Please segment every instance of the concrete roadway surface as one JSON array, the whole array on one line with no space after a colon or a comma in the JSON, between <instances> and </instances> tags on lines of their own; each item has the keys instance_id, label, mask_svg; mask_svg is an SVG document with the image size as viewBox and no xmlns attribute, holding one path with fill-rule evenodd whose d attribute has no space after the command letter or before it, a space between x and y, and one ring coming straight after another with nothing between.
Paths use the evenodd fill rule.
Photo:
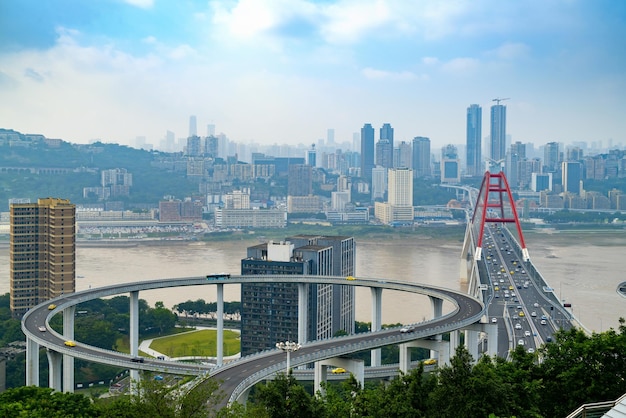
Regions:
<instances>
[{"instance_id":1,"label":"concrete roadway surface","mask_svg":"<svg viewBox=\"0 0 626 418\"><path fill-rule=\"evenodd\" d=\"M144 357L142 362L132 362L132 357L126 354L91 346L78 342L72 347L64 345L66 338L52 330L48 323L50 318L64 309L92 299L135 291L181 286L212 284L207 282L205 277L188 278L147 281L87 290L58 298L40 305L27 312L22 321L22 328L28 338L42 346L57 352L90 361L139 370L186 375L205 375L222 382L221 388L228 397L245 378L259 371L281 363L286 363L286 354L279 350L273 350L242 358L215 369L211 366L174 362ZM479 300L459 292L412 283L371 279L359 279L347 281L343 278L322 276L304 276L297 278L306 283L322 283L367 286L398 290L440 297L457 305L455 310L439 318L417 324L413 333L401 333L399 328L305 343L300 350L291 354L291 366L296 366L351 353L433 336L463 327L480 321L485 309ZM236 284L266 280L277 281L294 281L294 276L234 276L225 283ZM48 309L49 304L56 304L55 309ZM47 331L39 331L43 325Z\"/></svg>"}]
</instances>

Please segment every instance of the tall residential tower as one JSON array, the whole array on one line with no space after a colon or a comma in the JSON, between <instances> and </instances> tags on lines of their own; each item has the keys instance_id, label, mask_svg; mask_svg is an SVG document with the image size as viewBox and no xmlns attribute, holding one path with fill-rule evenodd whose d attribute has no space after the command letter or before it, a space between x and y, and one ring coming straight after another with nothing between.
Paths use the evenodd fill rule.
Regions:
<instances>
[{"instance_id":1,"label":"tall residential tower","mask_svg":"<svg viewBox=\"0 0 626 418\"><path fill-rule=\"evenodd\" d=\"M490 158L496 162L505 159L506 155L506 106L499 104L500 99L496 99L498 104L491 107L490 143Z\"/></svg>"},{"instance_id":2,"label":"tall residential tower","mask_svg":"<svg viewBox=\"0 0 626 418\"><path fill-rule=\"evenodd\" d=\"M75 291L75 205L64 199L47 198L39 199L37 203L10 204L10 308L14 317L19 318L31 308L52 298Z\"/></svg>"},{"instance_id":3,"label":"tall residential tower","mask_svg":"<svg viewBox=\"0 0 626 418\"><path fill-rule=\"evenodd\" d=\"M477 104L471 104L467 109L466 142L466 171L469 176L481 176L483 173L481 145L482 131L482 108Z\"/></svg>"}]
</instances>

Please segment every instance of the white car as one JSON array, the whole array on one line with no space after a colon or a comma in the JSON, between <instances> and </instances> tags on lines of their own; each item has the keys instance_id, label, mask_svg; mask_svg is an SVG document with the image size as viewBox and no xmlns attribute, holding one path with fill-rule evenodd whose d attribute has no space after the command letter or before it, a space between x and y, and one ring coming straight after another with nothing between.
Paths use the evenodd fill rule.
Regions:
<instances>
[{"instance_id":1,"label":"white car","mask_svg":"<svg viewBox=\"0 0 626 418\"><path fill-rule=\"evenodd\" d=\"M401 328L400 332L403 333L410 333L415 331L415 327L412 325L408 325L402 328Z\"/></svg>"},{"instance_id":2,"label":"white car","mask_svg":"<svg viewBox=\"0 0 626 418\"><path fill-rule=\"evenodd\" d=\"M515 325L515 329L520 330L522 329L522 325L520 323L516 323Z\"/></svg>"},{"instance_id":3,"label":"white car","mask_svg":"<svg viewBox=\"0 0 626 418\"><path fill-rule=\"evenodd\" d=\"M537 315L536 312L532 311L534 312L531 312L531 316L534 317L538 316Z\"/></svg>"},{"instance_id":4,"label":"white car","mask_svg":"<svg viewBox=\"0 0 626 418\"><path fill-rule=\"evenodd\" d=\"M547 323L547 321L543 319L540 321L541 326L542 325L546 325Z\"/></svg>"},{"instance_id":5,"label":"white car","mask_svg":"<svg viewBox=\"0 0 626 418\"><path fill-rule=\"evenodd\" d=\"M497 323L497 318L493 317L491 320L492 323Z\"/></svg>"},{"instance_id":6,"label":"white car","mask_svg":"<svg viewBox=\"0 0 626 418\"><path fill-rule=\"evenodd\" d=\"M528 353L532 353L531 354L535 352L534 347L533 349L532 347L528 349Z\"/></svg>"},{"instance_id":7,"label":"white car","mask_svg":"<svg viewBox=\"0 0 626 418\"><path fill-rule=\"evenodd\" d=\"M529 337L531 336L530 331L526 330L524 333L525 337Z\"/></svg>"},{"instance_id":8,"label":"white car","mask_svg":"<svg viewBox=\"0 0 626 418\"><path fill-rule=\"evenodd\" d=\"M518 341L518 345L523 346L525 343L523 339L521 339Z\"/></svg>"}]
</instances>

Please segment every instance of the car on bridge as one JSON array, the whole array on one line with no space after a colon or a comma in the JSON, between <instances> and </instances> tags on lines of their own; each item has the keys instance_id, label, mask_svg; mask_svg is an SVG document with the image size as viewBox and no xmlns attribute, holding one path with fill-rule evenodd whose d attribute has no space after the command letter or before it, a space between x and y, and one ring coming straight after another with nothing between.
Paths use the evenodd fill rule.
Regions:
<instances>
[{"instance_id":1,"label":"car on bridge","mask_svg":"<svg viewBox=\"0 0 626 418\"><path fill-rule=\"evenodd\" d=\"M429 358L431 359L424 360L423 363L425 365L432 365L437 364L437 359L433 358Z\"/></svg>"},{"instance_id":2,"label":"car on bridge","mask_svg":"<svg viewBox=\"0 0 626 418\"><path fill-rule=\"evenodd\" d=\"M352 281L356 280L356 278L352 276L348 276L347 275L346 280Z\"/></svg>"},{"instance_id":3,"label":"car on bridge","mask_svg":"<svg viewBox=\"0 0 626 418\"><path fill-rule=\"evenodd\" d=\"M56 308L57 306L54 304L50 304L48 307L49 310L52 310Z\"/></svg>"},{"instance_id":4,"label":"car on bridge","mask_svg":"<svg viewBox=\"0 0 626 418\"><path fill-rule=\"evenodd\" d=\"M44 326L39 326L38 329L41 332L46 332L46 327Z\"/></svg>"},{"instance_id":5,"label":"car on bridge","mask_svg":"<svg viewBox=\"0 0 626 418\"><path fill-rule=\"evenodd\" d=\"M73 341L69 340L67 342L66 340L64 344L69 347L75 347L76 345L77 344Z\"/></svg>"},{"instance_id":6,"label":"car on bridge","mask_svg":"<svg viewBox=\"0 0 626 418\"><path fill-rule=\"evenodd\" d=\"M331 370L332 375L333 374L339 374L346 373L346 369L344 368L338 367Z\"/></svg>"},{"instance_id":7,"label":"car on bridge","mask_svg":"<svg viewBox=\"0 0 626 418\"><path fill-rule=\"evenodd\" d=\"M415 326L411 325L408 325L401 328L400 332L403 333L410 333L415 331Z\"/></svg>"}]
</instances>

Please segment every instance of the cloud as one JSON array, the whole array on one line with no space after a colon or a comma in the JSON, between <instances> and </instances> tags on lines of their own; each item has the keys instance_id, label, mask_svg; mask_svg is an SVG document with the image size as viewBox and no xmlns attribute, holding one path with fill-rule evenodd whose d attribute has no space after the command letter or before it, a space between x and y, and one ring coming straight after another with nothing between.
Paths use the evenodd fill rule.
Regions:
<instances>
[{"instance_id":1,"label":"cloud","mask_svg":"<svg viewBox=\"0 0 626 418\"><path fill-rule=\"evenodd\" d=\"M154 0L122 0L126 3L132 6L140 8L147 9L152 8L154 5Z\"/></svg>"},{"instance_id":2,"label":"cloud","mask_svg":"<svg viewBox=\"0 0 626 418\"><path fill-rule=\"evenodd\" d=\"M418 75L412 72L408 71L394 72L374 69L372 68L364 68L361 72L366 78L371 79L380 80L384 79L389 80L408 80L423 79L427 77L423 75Z\"/></svg>"},{"instance_id":3,"label":"cloud","mask_svg":"<svg viewBox=\"0 0 626 418\"><path fill-rule=\"evenodd\" d=\"M445 72L457 74L466 74L474 71L478 68L480 63L477 59L464 57L465 58L456 58L449 61L443 64L442 68Z\"/></svg>"},{"instance_id":4,"label":"cloud","mask_svg":"<svg viewBox=\"0 0 626 418\"><path fill-rule=\"evenodd\" d=\"M43 82L44 81L44 77L38 72L31 68L26 68L24 71L24 76L39 82Z\"/></svg>"},{"instance_id":5,"label":"cloud","mask_svg":"<svg viewBox=\"0 0 626 418\"><path fill-rule=\"evenodd\" d=\"M440 63L439 59L435 57L423 57L422 59L422 63L423 63L430 66L432 65L436 65Z\"/></svg>"},{"instance_id":6,"label":"cloud","mask_svg":"<svg viewBox=\"0 0 626 418\"><path fill-rule=\"evenodd\" d=\"M487 52L486 55L496 57L500 59L507 60L513 60L527 58L530 54L530 47L524 43L519 42L517 43L505 43L497 48Z\"/></svg>"}]
</instances>

